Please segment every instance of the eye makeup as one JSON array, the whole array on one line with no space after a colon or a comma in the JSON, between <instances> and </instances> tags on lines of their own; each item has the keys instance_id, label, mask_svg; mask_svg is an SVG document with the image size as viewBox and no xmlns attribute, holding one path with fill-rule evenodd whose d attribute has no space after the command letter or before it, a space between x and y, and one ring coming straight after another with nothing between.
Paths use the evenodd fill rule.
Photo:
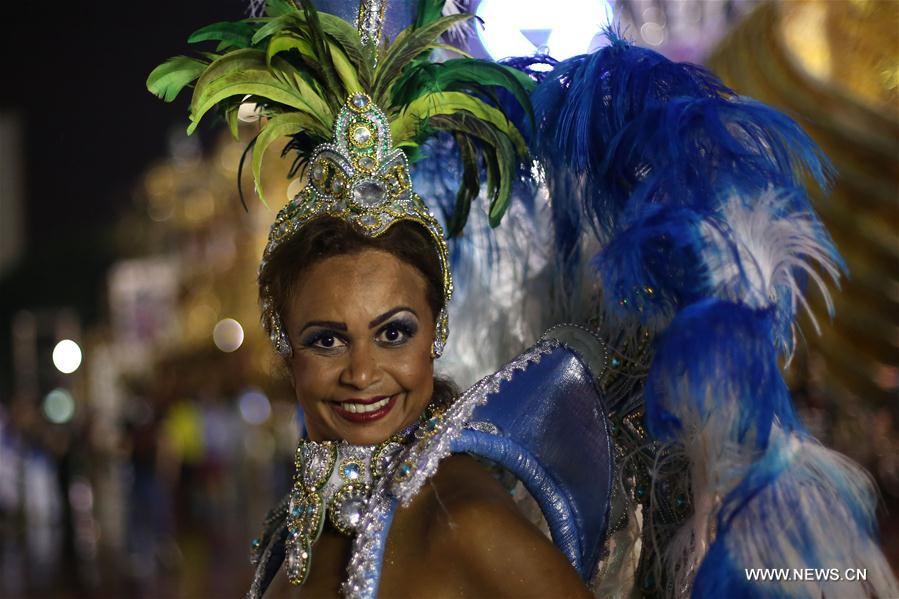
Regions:
<instances>
[{"instance_id":1,"label":"eye makeup","mask_svg":"<svg viewBox=\"0 0 899 599\"><path fill-rule=\"evenodd\" d=\"M388 346L397 346L402 345L409 341L418 331L419 326L415 318L410 315L397 318L387 323L380 328L375 337L382 344Z\"/></svg>"},{"instance_id":2,"label":"eye makeup","mask_svg":"<svg viewBox=\"0 0 899 599\"><path fill-rule=\"evenodd\" d=\"M308 348L328 351L338 349L346 344L345 339L334 331L325 329L311 331L303 337L301 344L304 348Z\"/></svg>"}]
</instances>

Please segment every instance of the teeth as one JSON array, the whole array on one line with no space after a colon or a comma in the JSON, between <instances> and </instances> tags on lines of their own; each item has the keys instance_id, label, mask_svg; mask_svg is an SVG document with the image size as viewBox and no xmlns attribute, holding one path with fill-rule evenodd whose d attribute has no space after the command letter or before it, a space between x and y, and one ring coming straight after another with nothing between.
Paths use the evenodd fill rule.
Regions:
<instances>
[{"instance_id":1,"label":"teeth","mask_svg":"<svg viewBox=\"0 0 899 599\"><path fill-rule=\"evenodd\" d=\"M391 398L389 397L371 404L362 404L347 402L340 403L340 407L345 410L352 413L367 413L376 411L387 405Z\"/></svg>"}]
</instances>

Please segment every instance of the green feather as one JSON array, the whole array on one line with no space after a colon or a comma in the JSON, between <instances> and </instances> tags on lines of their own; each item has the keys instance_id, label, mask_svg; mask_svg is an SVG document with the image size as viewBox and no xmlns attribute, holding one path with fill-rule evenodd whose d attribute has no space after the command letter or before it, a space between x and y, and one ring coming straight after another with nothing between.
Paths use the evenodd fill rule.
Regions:
<instances>
[{"instance_id":1,"label":"green feather","mask_svg":"<svg viewBox=\"0 0 899 599\"><path fill-rule=\"evenodd\" d=\"M264 52L254 49L245 49L231 52L209 65L196 84L191 104L191 122L187 133L192 133L203 116L215 105L225 99L234 96L255 96L263 101L268 101L284 105L314 116L319 124L319 129L329 133L333 116L330 107L293 67L277 58L273 59L273 69L268 69Z\"/></svg>"},{"instance_id":2,"label":"green feather","mask_svg":"<svg viewBox=\"0 0 899 599\"><path fill-rule=\"evenodd\" d=\"M266 59L269 65L272 59L279 53L295 50L304 56L311 57L315 57L314 51L310 42L307 38L292 31L281 31L271 37L266 48Z\"/></svg>"},{"instance_id":3,"label":"green feather","mask_svg":"<svg viewBox=\"0 0 899 599\"><path fill-rule=\"evenodd\" d=\"M520 103L533 123L533 114L529 95L536 85L528 76L515 69L498 64L476 59L463 58L450 60L440 63L423 63L410 68L397 80L392 91L393 102L397 105L405 105L424 93L440 91L463 91L468 88L481 93L485 88L495 87L507 90Z\"/></svg>"},{"instance_id":4,"label":"green feather","mask_svg":"<svg viewBox=\"0 0 899 599\"><path fill-rule=\"evenodd\" d=\"M282 137L292 135L304 131L313 130L317 127L317 123L310 115L299 112L291 112L277 115L271 118L265 125L255 141L255 146L253 150L252 171L257 193L264 204L266 203L263 195L262 186L261 172L264 155L266 150L273 142Z\"/></svg>"},{"instance_id":5,"label":"green feather","mask_svg":"<svg viewBox=\"0 0 899 599\"><path fill-rule=\"evenodd\" d=\"M415 28L420 28L433 22L441 17L445 0L419 0L417 13L416 17Z\"/></svg>"},{"instance_id":6,"label":"green feather","mask_svg":"<svg viewBox=\"0 0 899 599\"><path fill-rule=\"evenodd\" d=\"M155 68L148 77L146 84L149 91L167 102L173 101L184 87L195 81L207 67L209 63L196 59L184 56L178 56L172 58Z\"/></svg>"},{"instance_id":7,"label":"green feather","mask_svg":"<svg viewBox=\"0 0 899 599\"><path fill-rule=\"evenodd\" d=\"M347 56L359 72L360 79L366 83L366 87L370 86L372 75L372 65L368 56L362 45L358 30L352 25L339 17L325 13L318 13L322 29L341 49Z\"/></svg>"},{"instance_id":8,"label":"green feather","mask_svg":"<svg viewBox=\"0 0 899 599\"><path fill-rule=\"evenodd\" d=\"M221 22L212 24L195 31L188 39L188 43L194 44L206 41L217 41L221 42L218 47L219 50L246 48L252 46L252 40L255 29L251 23L242 22Z\"/></svg>"},{"instance_id":9,"label":"green feather","mask_svg":"<svg viewBox=\"0 0 899 599\"><path fill-rule=\"evenodd\" d=\"M438 115L450 115L461 111L465 111L480 119L489 123L511 139L517 151L523 156L527 155L527 145L520 133L506 118L502 112L479 99L460 92L438 92L421 95L410 103L391 124L391 130L394 142L398 144L418 136L420 130L429 118Z\"/></svg>"},{"instance_id":10,"label":"green feather","mask_svg":"<svg viewBox=\"0 0 899 599\"><path fill-rule=\"evenodd\" d=\"M348 97L353 94L364 90L359 78L359 74L350 61L346 54L338 44L329 41L328 46L334 68L343 86L344 92L344 97Z\"/></svg>"},{"instance_id":11,"label":"green feather","mask_svg":"<svg viewBox=\"0 0 899 599\"><path fill-rule=\"evenodd\" d=\"M317 11L310 0L300 0L312 45L317 56L324 80L324 87L332 104L339 106L346 99L343 95L328 47L325 34L321 27Z\"/></svg>"},{"instance_id":12,"label":"green feather","mask_svg":"<svg viewBox=\"0 0 899 599\"><path fill-rule=\"evenodd\" d=\"M262 20L260 27L254 33L251 41L254 46L258 45L268 38L280 32L293 29L293 34L302 29L303 21L295 14L287 14L267 19Z\"/></svg>"},{"instance_id":13,"label":"green feather","mask_svg":"<svg viewBox=\"0 0 899 599\"><path fill-rule=\"evenodd\" d=\"M284 15L298 12L295 3L289 0L267 0L266 5L265 14L270 17L278 17Z\"/></svg>"},{"instance_id":14,"label":"green feather","mask_svg":"<svg viewBox=\"0 0 899 599\"><path fill-rule=\"evenodd\" d=\"M400 32L393 43L388 47L375 72L372 92L375 103L385 108L389 99L389 91L393 84L395 79L399 77L410 62L427 52L436 44L441 36L453 25L473 17L469 14L461 14L441 18L418 29L411 27Z\"/></svg>"},{"instance_id":15,"label":"green feather","mask_svg":"<svg viewBox=\"0 0 899 599\"><path fill-rule=\"evenodd\" d=\"M473 115L459 112L454 114L433 116L429 121L430 127L456 134L460 133L474 137L485 143L490 149L485 149L484 154L488 177L487 186L488 197L490 195L489 220L492 227L498 226L508 206L511 195L512 178L515 172L516 160L516 152L509 137L503 132Z\"/></svg>"},{"instance_id":16,"label":"green feather","mask_svg":"<svg viewBox=\"0 0 899 599\"><path fill-rule=\"evenodd\" d=\"M469 136L462 134L456 134L455 139L460 152L460 160L462 164L462 181L457 192L456 201L452 217L447 228L447 237L453 237L461 233L467 221L472 201L477 197L480 191L480 172L477 149Z\"/></svg>"},{"instance_id":17,"label":"green feather","mask_svg":"<svg viewBox=\"0 0 899 599\"><path fill-rule=\"evenodd\" d=\"M225 119L233 138L238 141L239 135L238 127L239 129L238 115L240 107L240 102L233 102L232 105L227 108L224 113Z\"/></svg>"}]
</instances>

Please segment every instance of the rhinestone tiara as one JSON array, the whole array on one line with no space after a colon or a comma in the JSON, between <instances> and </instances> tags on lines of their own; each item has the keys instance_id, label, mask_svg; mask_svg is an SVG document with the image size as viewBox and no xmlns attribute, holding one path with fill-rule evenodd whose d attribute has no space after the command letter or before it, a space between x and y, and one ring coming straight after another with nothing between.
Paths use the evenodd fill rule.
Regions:
<instances>
[{"instance_id":1,"label":"rhinestone tiara","mask_svg":"<svg viewBox=\"0 0 899 599\"><path fill-rule=\"evenodd\" d=\"M340 219L352 224L366 236L374 238L384 233L394 224L401 221L412 221L424 227L430 233L442 270L444 307L452 296L453 286L444 231L434 215L412 188L408 159L402 150L393 147L388 119L366 93L355 93L348 98L335 119L332 141L316 146L307 162L308 184L280 210L271 229L260 267L260 274L278 247L297 234L311 221L326 216ZM289 357L292 352L280 315L276 312L268 290L263 288L262 299L263 322L278 353ZM445 307L436 319L435 346L442 350L448 335L448 318Z\"/></svg>"}]
</instances>

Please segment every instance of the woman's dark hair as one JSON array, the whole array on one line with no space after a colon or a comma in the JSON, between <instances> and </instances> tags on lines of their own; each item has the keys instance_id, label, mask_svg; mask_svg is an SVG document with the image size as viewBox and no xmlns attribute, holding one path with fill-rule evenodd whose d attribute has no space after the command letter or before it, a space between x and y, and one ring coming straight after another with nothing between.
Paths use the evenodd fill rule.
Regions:
<instances>
[{"instance_id":1,"label":"woman's dark hair","mask_svg":"<svg viewBox=\"0 0 899 599\"><path fill-rule=\"evenodd\" d=\"M296 283L303 272L315 264L327 258L340 255L354 254L369 249L379 250L389 253L417 269L426 279L426 298L435 319L444 305L442 268L430 232L412 221L399 221L378 237L368 237L351 224L343 220L332 217L321 217L305 225L302 231L278 247L259 274L260 293L267 288L275 311L284 318Z\"/></svg>"}]
</instances>

